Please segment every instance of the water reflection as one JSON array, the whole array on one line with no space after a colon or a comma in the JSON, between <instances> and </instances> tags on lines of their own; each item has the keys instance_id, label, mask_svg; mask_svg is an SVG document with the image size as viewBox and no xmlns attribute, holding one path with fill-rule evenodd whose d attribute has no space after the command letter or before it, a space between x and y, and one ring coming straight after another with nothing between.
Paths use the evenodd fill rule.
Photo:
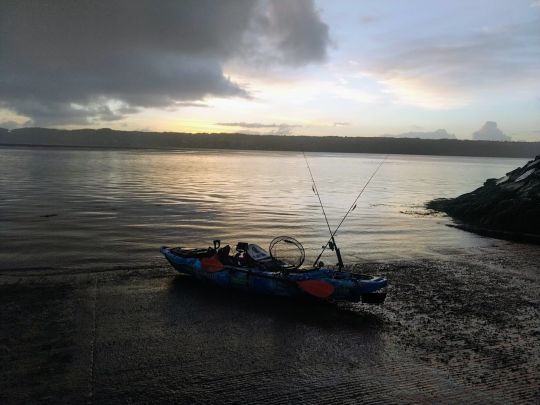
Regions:
<instances>
[{"instance_id":1,"label":"water reflection","mask_svg":"<svg viewBox=\"0 0 540 405\"><path fill-rule=\"evenodd\" d=\"M163 244L206 245L216 237L228 243L245 240L266 246L274 236L286 234L296 237L303 243L310 261L316 256L328 233L301 154L296 153L227 151L137 151L85 150L42 148L0 148L0 240L0 267L127 264L143 262L158 256L157 248ZM524 163L525 159L503 159L415 156L390 156L359 201L356 209L340 230L338 237L346 261L377 260L428 255L445 246L462 247L487 244L489 240L444 226L445 218L409 214L419 210L426 201L435 197L455 196L480 186L486 178L499 176ZM379 155L313 153L308 157L332 226L336 225L383 157ZM330 256L325 261L335 260Z\"/></svg>"}]
</instances>

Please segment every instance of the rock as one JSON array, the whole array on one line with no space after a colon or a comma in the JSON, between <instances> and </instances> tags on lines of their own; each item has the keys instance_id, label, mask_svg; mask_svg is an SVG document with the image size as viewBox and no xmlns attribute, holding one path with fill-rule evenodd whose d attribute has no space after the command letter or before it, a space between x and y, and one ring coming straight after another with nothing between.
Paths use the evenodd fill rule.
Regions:
<instances>
[{"instance_id":1,"label":"rock","mask_svg":"<svg viewBox=\"0 0 540 405\"><path fill-rule=\"evenodd\" d=\"M463 223L462 228L491 236L513 239L523 239L535 242L540 241L540 155L527 164L508 173L500 179L487 179L483 186L471 192L455 198L432 200L426 204L427 208L444 212Z\"/></svg>"}]
</instances>

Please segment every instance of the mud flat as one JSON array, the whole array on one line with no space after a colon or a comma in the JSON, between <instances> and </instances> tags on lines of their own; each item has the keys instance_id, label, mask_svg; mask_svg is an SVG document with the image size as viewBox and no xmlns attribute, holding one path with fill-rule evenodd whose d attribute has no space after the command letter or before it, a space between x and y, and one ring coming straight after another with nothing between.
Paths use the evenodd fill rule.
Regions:
<instances>
[{"instance_id":1,"label":"mud flat","mask_svg":"<svg viewBox=\"0 0 540 405\"><path fill-rule=\"evenodd\" d=\"M530 246L498 241L489 248L441 252L441 259L364 264L361 271L387 275L391 281L387 302L382 306L350 305L334 306L260 297L205 285L174 273L163 260L135 268L113 268L79 271L75 269L10 269L0 271L0 402L5 404L37 402L137 403L154 402L285 403L289 402L394 403L426 402L441 403L538 403L540 395L539 251Z\"/></svg>"}]
</instances>

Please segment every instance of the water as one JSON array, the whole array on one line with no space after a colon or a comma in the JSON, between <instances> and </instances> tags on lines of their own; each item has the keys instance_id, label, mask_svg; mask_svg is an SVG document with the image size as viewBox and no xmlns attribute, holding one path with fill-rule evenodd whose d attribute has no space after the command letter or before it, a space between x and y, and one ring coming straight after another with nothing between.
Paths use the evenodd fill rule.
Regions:
<instances>
[{"instance_id":1,"label":"water","mask_svg":"<svg viewBox=\"0 0 540 405\"><path fill-rule=\"evenodd\" d=\"M281 235L295 236L304 245L309 263L329 237L316 196L311 192L311 183L304 159L300 153L208 150L156 151L142 150L102 150L25 147L0 147L0 269L30 267L133 265L156 260L161 245L208 246L214 238L233 245L238 241L255 242L266 248L273 237ZM481 186L486 178L499 177L525 163L525 159L475 158L393 155L388 157L337 236L346 263L424 257L455 249L490 245L493 240L444 226L451 220L443 216L425 215L424 203L434 198L456 196ZM365 154L311 153L308 158L331 224L334 228L384 156ZM335 260L331 252L322 259L333 264Z\"/></svg>"}]
</instances>

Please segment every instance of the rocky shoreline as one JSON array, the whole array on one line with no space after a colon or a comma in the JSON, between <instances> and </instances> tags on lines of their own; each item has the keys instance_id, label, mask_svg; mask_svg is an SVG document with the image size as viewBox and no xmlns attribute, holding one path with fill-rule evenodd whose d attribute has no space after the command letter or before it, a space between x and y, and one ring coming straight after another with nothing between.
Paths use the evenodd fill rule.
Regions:
<instances>
[{"instance_id":1,"label":"rocky shoreline","mask_svg":"<svg viewBox=\"0 0 540 405\"><path fill-rule=\"evenodd\" d=\"M471 192L455 198L434 199L426 204L427 209L444 212L459 222L455 226L461 229L496 238L516 240L534 243L540 243L540 155L525 165L508 173L504 177L497 179L487 179L483 186Z\"/></svg>"}]
</instances>

